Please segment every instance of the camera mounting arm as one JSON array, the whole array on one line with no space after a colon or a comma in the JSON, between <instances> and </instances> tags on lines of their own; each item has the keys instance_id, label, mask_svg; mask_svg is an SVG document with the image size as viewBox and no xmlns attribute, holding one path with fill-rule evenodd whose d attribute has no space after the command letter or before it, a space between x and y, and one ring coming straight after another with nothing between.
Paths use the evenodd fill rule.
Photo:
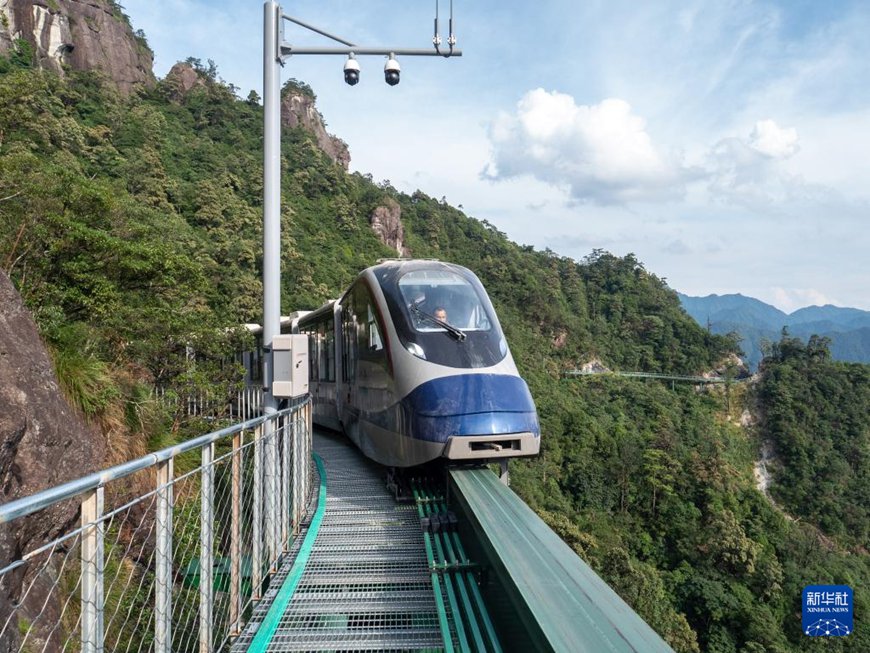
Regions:
<instances>
[{"instance_id":1,"label":"camera mounting arm","mask_svg":"<svg viewBox=\"0 0 870 653\"><path fill-rule=\"evenodd\" d=\"M436 37L433 41L433 49L386 47L373 47L359 46L343 38L330 33L293 16L285 14L278 8L280 19L277 26L277 45L278 59L283 66L288 56L296 55L363 55L404 56L440 56L446 58L457 56L462 56L462 50L454 48L456 40L453 31L452 5L451 1L450 35L448 39L449 51L445 52L440 49L441 40L437 33L437 15L436 19ZM294 46L284 40L284 24L285 20L330 39L346 47L307 47Z\"/></svg>"}]
</instances>

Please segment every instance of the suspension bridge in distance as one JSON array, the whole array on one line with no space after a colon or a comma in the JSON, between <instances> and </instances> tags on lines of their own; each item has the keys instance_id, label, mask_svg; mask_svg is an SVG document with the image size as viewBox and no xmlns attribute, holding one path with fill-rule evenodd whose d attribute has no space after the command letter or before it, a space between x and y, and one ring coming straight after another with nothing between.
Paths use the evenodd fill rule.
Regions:
<instances>
[{"instance_id":1,"label":"suspension bridge in distance","mask_svg":"<svg viewBox=\"0 0 870 653\"><path fill-rule=\"evenodd\" d=\"M562 372L563 378L570 378L596 376L615 376L631 378L663 380L674 382L685 382L695 384L708 384L713 385L739 381L742 379L730 379L725 377L713 376L708 377L704 376L678 375L649 372L620 371L602 370L590 370L575 369Z\"/></svg>"}]
</instances>

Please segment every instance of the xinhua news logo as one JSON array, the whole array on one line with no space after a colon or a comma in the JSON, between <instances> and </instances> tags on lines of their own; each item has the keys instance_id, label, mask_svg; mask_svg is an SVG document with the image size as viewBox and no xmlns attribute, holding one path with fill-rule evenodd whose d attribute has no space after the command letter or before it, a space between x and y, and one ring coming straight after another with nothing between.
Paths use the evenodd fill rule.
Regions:
<instances>
[{"instance_id":1,"label":"xinhua news logo","mask_svg":"<svg viewBox=\"0 0 870 653\"><path fill-rule=\"evenodd\" d=\"M802 628L805 635L816 637L847 636L853 631L853 592L850 587L843 585L811 585L805 587L802 594Z\"/></svg>"}]
</instances>

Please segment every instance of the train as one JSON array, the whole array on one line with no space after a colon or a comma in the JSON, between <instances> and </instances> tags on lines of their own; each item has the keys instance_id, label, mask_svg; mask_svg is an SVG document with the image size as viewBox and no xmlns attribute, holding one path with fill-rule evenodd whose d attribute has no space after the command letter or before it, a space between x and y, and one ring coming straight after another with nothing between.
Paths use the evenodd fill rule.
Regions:
<instances>
[{"instance_id":1,"label":"train","mask_svg":"<svg viewBox=\"0 0 870 653\"><path fill-rule=\"evenodd\" d=\"M527 384L519 374L491 302L477 276L465 267L436 260L399 259L382 261L362 271L340 298L290 320L290 332L306 334L309 340L309 386L315 424L345 433L364 455L385 466L407 468L442 459L453 462L494 462L513 457L537 456L540 449L540 428L536 409Z\"/></svg>"}]
</instances>

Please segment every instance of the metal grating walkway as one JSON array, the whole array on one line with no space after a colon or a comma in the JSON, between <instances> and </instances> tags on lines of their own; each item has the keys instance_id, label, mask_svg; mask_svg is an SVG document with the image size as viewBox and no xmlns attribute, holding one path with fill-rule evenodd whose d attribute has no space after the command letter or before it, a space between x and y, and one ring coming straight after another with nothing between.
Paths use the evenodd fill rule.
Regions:
<instances>
[{"instance_id":1,"label":"metal grating walkway","mask_svg":"<svg viewBox=\"0 0 870 653\"><path fill-rule=\"evenodd\" d=\"M314 448L324 461L327 479L326 511L305 570L269 644L267 651L404 651L444 649L419 519L414 505L397 503L385 488L382 470L363 458L343 437L315 435ZM291 555L252 617L251 625L235 644L232 650L245 651L288 572L295 555Z\"/></svg>"}]
</instances>

